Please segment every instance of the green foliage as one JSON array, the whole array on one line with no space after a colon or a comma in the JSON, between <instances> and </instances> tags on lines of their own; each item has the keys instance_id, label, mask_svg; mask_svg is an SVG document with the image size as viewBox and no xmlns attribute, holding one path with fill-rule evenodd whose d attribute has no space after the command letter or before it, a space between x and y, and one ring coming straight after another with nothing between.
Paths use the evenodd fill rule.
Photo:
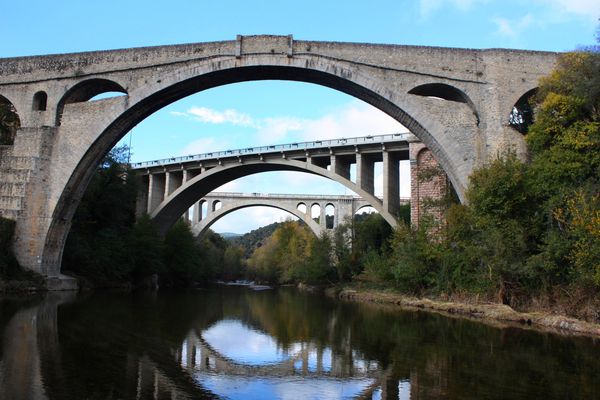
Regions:
<instances>
[{"instance_id":1,"label":"green foliage","mask_svg":"<svg viewBox=\"0 0 600 400\"><path fill-rule=\"evenodd\" d=\"M199 276L202 268L201 264L200 255L193 236L188 224L179 219L167 233L165 237L165 263L168 271L167 276L170 281L183 286L190 286Z\"/></svg>"},{"instance_id":2,"label":"green foliage","mask_svg":"<svg viewBox=\"0 0 600 400\"><path fill-rule=\"evenodd\" d=\"M134 261L128 247L131 240L131 232L135 219L135 203L138 189L136 176L130 173L126 164L122 164L117 156L122 151L129 151L125 147L110 152L97 170L90 183L76 212L65 248L63 259L63 269L84 275L101 284L118 281L130 281L134 268Z\"/></svg>"},{"instance_id":3,"label":"green foliage","mask_svg":"<svg viewBox=\"0 0 600 400\"><path fill-rule=\"evenodd\" d=\"M0 217L0 278L9 279L13 278L19 275L21 269L14 255L11 250L13 237L15 226L15 221Z\"/></svg>"},{"instance_id":4,"label":"green foliage","mask_svg":"<svg viewBox=\"0 0 600 400\"><path fill-rule=\"evenodd\" d=\"M444 226L432 226L422 222L417 231L402 225L395 231L392 243L392 271L397 285L403 290L419 293L429 292L440 293L466 292L486 295L508 304L519 303L520 299L542 294L551 295L561 286L566 291L592 288L592 294L600 290L600 54L579 52L562 55L555 71L541 82L535 107L536 117L528 132L527 141L530 152L529 163L522 162L511 151L503 154L472 174L467 192L468 206L454 205L446 208Z\"/></svg>"},{"instance_id":5,"label":"green foliage","mask_svg":"<svg viewBox=\"0 0 600 400\"><path fill-rule=\"evenodd\" d=\"M440 261L438 255L434 249L433 243L429 239L427 233L429 226L425 223L421 223L419 229L413 230L408 225L400 224L394 233L391 243L393 251L391 265L391 272L398 287L403 290L412 293L420 294L436 285L435 280L440 265Z\"/></svg>"},{"instance_id":6,"label":"green foliage","mask_svg":"<svg viewBox=\"0 0 600 400\"><path fill-rule=\"evenodd\" d=\"M470 178L470 183L466 196L473 211L478 218L490 218L492 223L501 223L509 219L526 217L529 209L529 200L525 177L525 164L518 159L514 153L510 153L497 158L486 167L475 171Z\"/></svg>"},{"instance_id":7,"label":"green foliage","mask_svg":"<svg viewBox=\"0 0 600 400\"><path fill-rule=\"evenodd\" d=\"M227 276L223 276L224 272L223 270L225 263L224 255L229 244L225 239L218 234L210 230L204 234L201 241L197 244L202 262L202 268L204 272L202 275L204 280L219 277L223 279L227 279Z\"/></svg>"},{"instance_id":8,"label":"green foliage","mask_svg":"<svg viewBox=\"0 0 600 400\"><path fill-rule=\"evenodd\" d=\"M250 278L276 283L301 282L313 284L336 280L336 273L332 261L332 240L326 233L316 239L307 227L296 222L289 221L280 225L270 237L266 240L262 246L256 249L248 261L248 273Z\"/></svg>"},{"instance_id":9,"label":"green foliage","mask_svg":"<svg viewBox=\"0 0 600 400\"><path fill-rule=\"evenodd\" d=\"M151 275L164 272L166 268L164 260L164 245L162 240L155 225L148 215L146 214L138 218L133 227L128 244L129 249L131 256L133 279L136 283Z\"/></svg>"},{"instance_id":10,"label":"green foliage","mask_svg":"<svg viewBox=\"0 0 600 400\"><path fill-rule=\"evenodd\" d=\"M257 248L262 246L267 238L272 235L275 231L281 224L281 223L276 222L263 227L258 228L239 237L234 238L229 240L232 245L237 246L241 246L244 250L244 259L248 259Z\"/></svg>"},{"instance_id":11,"label":"green foliage","mask_svg":"<svg viewBox=\"0 0 600 400\"><path fill-rule=\"evenodd\" d=\"M332 262L332 243L330 238L327 233L323 233L317 238L313 238L311 243L310 254L304 266L297 269L296 276L302 283L315 284L335 280L336 274Z\"/></svg>"},{"instance_id":12,"label":"green foliage","mask_svg":"<svg viewBox=\"0 0 600 400\"><path fill-rule=\"evenodd\" d=\"M2 102L2 99L0 95L0 145L13 145L15 136L17 130L20 126L20 121L18 116L15 111L14 107L10 103L6 102Z\"/></svg>"},{"instance_id":13,"label":"green foliage","mask_svg":"<svg viewBox=\"0 0 600 400\"><path fill-rule=\"evenodd\" d=\"M242 260L244 253L244 248L240 246L230 245L225 250L223 257L223 267L221 273L222 279L229 280L234 280L239 279L243 277L245 272L244 267Z\"/></svg>"}]
</instances>

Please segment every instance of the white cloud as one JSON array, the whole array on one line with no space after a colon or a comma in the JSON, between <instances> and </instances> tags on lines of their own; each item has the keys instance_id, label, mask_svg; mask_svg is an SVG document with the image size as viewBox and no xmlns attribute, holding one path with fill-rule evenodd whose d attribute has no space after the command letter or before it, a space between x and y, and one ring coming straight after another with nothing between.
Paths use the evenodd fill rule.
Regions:
<instances>
[{"instance_id":1,"label":"white cloud","mask_svg":"<svg viewBox=\"0 0 600 400\"><path fill-rule=\"evenodd\" d=\"M522 14L527 13L538 16L536 24L542 25L550 23L556 23L572 17L580 18L589 22L596 24L600 15L600 1L596 0L534 0L525 4L515 1L506 1L504 6L511 15L517 15L514 10L518 11ZM463 12L470 11L476 6L481 4L492 3L490 0L420 0L419 4L421 16L426 17L445 8L454 8ZM520 33L523 28L518 26L525 24L525 17L515 18L504 16L498 16L492 20L498 25L498 32L506 36L514 37ZM526 18L533 20L531 15Z\"/></svg>"},{"instance_id":2,"label":"white cloud","mask_svg":"<svg viewBox=\"0 0 600 400\"><path fill-rule=\"evenodd\" d=\"M223 111L220 111L204 107L193 107L184 112L172 111L170 115L190 117L202 123L219 124L229 123L238 126L251 127L255 126L255 122L253 120L248 114L242 113L234 109L227 109Z\"/></svg>"},{"instance_id":3,"label":"white cloud","mask_svg":"<svg viewBox=\"0 0 600 400\"><path fill-rule=\"evenodd\" d=\"M518 38L526 29L532 26L536 22L531 14L527 14L522 17L515 20L511 20L504 18L497 17L491 19L497 26L497 34L508 37L514 39Z\"/></svg>"},{"instance_id":4,"label":"white cloud","mask_svg":"<svg viewBox=\"0 0 600 400\"><path fill-rule=\"evenodd\" d=\"M275 116L263 118L254 118L248 114L233 110L218 111L202 107L192 107L186 112L170 112L176 116L186 116L197 120L203 123L222 124L227 123L239 126L254 128L256 133L247 135L248 143L238 143L233 147L240 148L249 145L268 145L307 141L394 133L407 131L400 123L378 109L358 101L352 101L345 106L337 110L316 119L306 119L290 116ZM195 154L189 150L197 149L201 152L230 149L224 142L220 148L214 148L213 142L207 143L202 139L191 143L180 153L185 154ZM212 145L204 148L208 144Z\"/></svg>"},{"instance_id":5,"label":"white cloud","mask_svg":"<svg viewBox=\"0 0 600 400\"><path fill-rule=\"evenodd\" d=\"M536 3L546 6L552 9L553 12L559 15L566 13L574 15L585 19L592 20L595 24L600 16L600 1L596 0L536 0Z\"/></svg>"},{"instance_id":6,"label":"white cloud","mask_svg":"<svg viewBox=\"0 0 600 400\"><path fill-rule=\"evenodd\" d=\"M462 11L467 11L471 9L476 3L486 3L490 0L420 0L420 10L422 16L427 16L441 8L447 5L458 9Z\"/></svg>"},{"instance_id":7,"label":"white cloud","mask_svg":"<svg viewBox=\"0 0 600 400\"><path fill-rule=\"evenodd\" d=\"M255 207L250 207L238 210L226 215L211 226L211 229L217 232L222 232L245 233L257 228L263 226L276 222L282 222L288 220L294 220L298 218L285 211L270 207L257 206Z\"/></svg>"}]
</instances>

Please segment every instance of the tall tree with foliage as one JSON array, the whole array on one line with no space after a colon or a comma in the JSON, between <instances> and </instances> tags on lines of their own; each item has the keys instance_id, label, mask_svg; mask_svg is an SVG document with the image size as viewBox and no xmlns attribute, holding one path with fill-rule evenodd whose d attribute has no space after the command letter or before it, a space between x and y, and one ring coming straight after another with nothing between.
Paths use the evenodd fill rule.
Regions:
<instances>
[{"instance_id":1,"label":"tall tree with foliage","mask_svg":"<svg viewBox=\"0 0 600 400\"><path fill-rule=\"evenodd\" d=\"M65 248L63 259L63 269L87 276L97 282L129 281L133 270L130 251L127 247L130 232L135 220L135 205L138 187L135 175L129 172L126 159L129 149L124 146L113 149L99 166L88 187L76 212Z\"/></svg>"},{"instance_id":2,"label":"tall tree with foliage","mask_svg":"<svg viewBox=\"0 0 600 400\"><path fill-rule=\"evenodd\" d=\"M537 99L536 119L527 136L527 141L531 156L530 177L531 187L537 203L541 205L544 228L540 253L531 259L530 265L538 271L547 272L546 280L556 284L575 283L600 287L600 83L600 54L597 50L561 54L556 68L550 76L542 79Z\"/></svg>"}]
</instances>

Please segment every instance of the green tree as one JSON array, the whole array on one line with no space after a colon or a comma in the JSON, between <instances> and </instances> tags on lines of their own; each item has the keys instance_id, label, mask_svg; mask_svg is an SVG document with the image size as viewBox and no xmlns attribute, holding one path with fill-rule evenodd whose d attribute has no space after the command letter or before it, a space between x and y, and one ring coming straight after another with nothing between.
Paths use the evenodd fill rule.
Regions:
<instances>
[{"instance_id":1,"label":"green tree","mask_svg":"<svg viewBox=\"0 0 600 400\"><path fill-rule=\"evenodd\" d=\"M165 257L166 272L163 276L166 281L177 286L191 286L197 282L208 278L212 275L212 271L204 263L204 259L201 254L200 249L197 245L188 223L182 220L178 220L169 230L165 236L165 249L164 253Z\"/></svg>"},{"instance_id":2,"label":"green tree","mask_svg":"<svg viewBox=\"0 0 600 400\"><path fill-rule=\"evenodd\" d=\"M130 251L127 247L128 238L135 220L135 207L138 188L137 180L134 174L130 173L128 165L124 163L123 153L130 151L124 146L112 150L98 167L89 185L75 214L70 232L65 247L63 259L63 269L84 275L101 284L113 281L131 281L133 268Z\"/></svg>"},{"instance_id":3,"label":"green tree","mask_svg":"<svg viewBox=\"0 0 600 400\"><path fill-rule=\"evenodd\" d=\"M138 218L133 227L129 236L128 247L131 255L132 271L134 282L139 282L150 275L165 272L164 255L164 247L162 238L161 238L155 225L148 215L146 214Z\"/></svg>"},{"instance_id":4,"label":"green tree","mask_svg":"<svg viewBox=\"0 0 600 400\"><path fill-rule=\"evenodd\" d=\"M5 101L3 103L3 99L0 95L0 145L13 145L17 129L20 127L20 121L18 116L13 106L9 102Z\"/></svg>"}]
</instances>

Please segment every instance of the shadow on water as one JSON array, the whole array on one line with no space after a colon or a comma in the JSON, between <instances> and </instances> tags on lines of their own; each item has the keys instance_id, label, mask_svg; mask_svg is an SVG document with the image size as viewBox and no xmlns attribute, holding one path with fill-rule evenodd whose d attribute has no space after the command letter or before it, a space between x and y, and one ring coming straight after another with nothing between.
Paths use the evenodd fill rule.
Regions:
<instances>
[{"instance_id":1,"label":"shadow on water","mask_svg":"<svg viewBox=\"0 0 600 400\"><path fill-rule=\"evenodd\" d=\"M220 287L197 291L154 293L99 293L84 295L53 293L41 298L0 300L0 399L122 399L285 398L447 399L484 398L489 399L524 398L557 399L600 398L600 342L587 338L576 338L513 328L500 329L473 322L420 312L394 310L367 304L346 303L288 288L258 291L237 287Z\"/></svg>"}]
</instances>

